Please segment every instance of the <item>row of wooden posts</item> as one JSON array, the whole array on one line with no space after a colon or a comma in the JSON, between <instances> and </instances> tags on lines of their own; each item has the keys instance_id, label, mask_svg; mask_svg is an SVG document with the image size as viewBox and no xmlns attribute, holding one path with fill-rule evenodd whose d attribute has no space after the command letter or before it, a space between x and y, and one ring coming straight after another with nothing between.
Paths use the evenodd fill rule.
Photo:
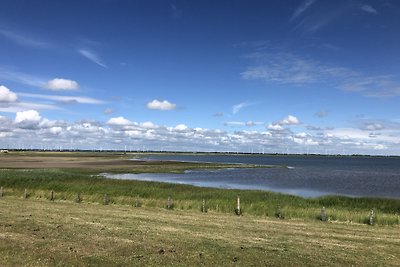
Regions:
<instances>
[{"instance_id":1,"label":"row of wooden posts","mask_svg":"<svg viewBox=\"0 0 400 267\"><path fill-rule=\"evenodd\" d=\"M237 196L236 206L234 211L236 215L240 216L244 213L241 207L241 203L240 196ZM371 210L368 217L368 225L375 225L375 215L374 210ZM279 205L275 215L280 219L285 219L285 213ZM327 213L325 207L322 207L321 210L321 218L320 216L321 221L328 221ZM166 205L166 209L173 209L174 205L172 198L168 197ZM208 209L206 205L206 201L203 197L201 208L201 213L207 213ZM108 195L104 193L103 198L103 204L107 206L110 202L110 199ZM139 195L137 195L133 207L140 207L141 205ZM78 192L76 197L75 202L79 203L83 201L80 193ZM53 190L50 193L50 201L55 201L55 194ZM26 188L23 195L24 199L27 199L29 196L28 190ZM4 191L3 187L0 187L0 197L4 197Z\"/></svg>"}]
</instances>

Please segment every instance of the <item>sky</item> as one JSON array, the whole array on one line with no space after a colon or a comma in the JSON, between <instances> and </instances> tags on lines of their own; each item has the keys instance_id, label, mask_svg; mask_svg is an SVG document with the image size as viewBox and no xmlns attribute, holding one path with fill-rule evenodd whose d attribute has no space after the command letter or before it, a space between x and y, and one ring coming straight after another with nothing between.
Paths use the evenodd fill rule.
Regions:
<instances>
[{"instance_id":1,"label":"sky","mask_svg":"<svg viewBox=\"0 0 400 267\"><path fill-rule=\"evenodd\" d=\"M184 151L227 151L232 152L400 155L400 3L396 1L329 0L211 1L156 0L140 1L116 0L59 0L2 0L0 11L0 147L6 149L16 148L57 149L96 149Z\"/></svg>"}]
</instances>

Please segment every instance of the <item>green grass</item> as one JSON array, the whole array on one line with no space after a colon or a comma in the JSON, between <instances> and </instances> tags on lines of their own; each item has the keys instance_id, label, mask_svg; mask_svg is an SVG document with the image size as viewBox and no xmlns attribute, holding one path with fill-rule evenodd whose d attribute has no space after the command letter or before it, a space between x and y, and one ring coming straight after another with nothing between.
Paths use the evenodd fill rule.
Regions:
<instances>
[{"instance_id":1,"label":"green grass","mask_svg":"<svg viewBox=\"0 0 400 267\"><path fill-rule=\"evenodd\" d=\"M375 223L379 225L399 225L400 199L354 198L335 196L330 196L313 199L262 191L215 189L165 183L107 179L96 175L96 171L92 170L72 169L35 169L31 170L17 169L11 170L5 169L0 171L0 186L4 186L4 197L11 196L23 197L24 188L28 190L30 198L49 199L51 189L55 192L56 201L61 200L74 201L78 192L82 195L83 202L102 203L104 193L109 196L111 204L133 205L138 194L142 207L161 208L166 206L167 198L172 197L174 204L174 209L181 210L191 210L200 212L202 200L204 198L209 211L223 213L234 213L236 198L240 194L244 216L249 215L275 217L279 206L284 213L286 219L294 218L308 220L319 220L321 207L325 205L328 218L333 221L359 223L366 224L371 208L376 212ZM173 171L174 163L165 169L162 165L152 166L148 164L144 169L160 172L164 170ZM190 166L176 162L177 170L181 171L183 167L190 168ZM137 172L143 172L143 169L136 169Z\"/></svg>"}]
</instances>

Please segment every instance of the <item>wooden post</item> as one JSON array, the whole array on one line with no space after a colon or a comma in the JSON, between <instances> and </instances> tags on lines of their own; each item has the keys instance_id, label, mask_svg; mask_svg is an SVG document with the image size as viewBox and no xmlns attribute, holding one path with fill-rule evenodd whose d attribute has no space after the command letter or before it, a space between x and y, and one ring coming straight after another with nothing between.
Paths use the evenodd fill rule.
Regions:
<instances>
[{"instance_id":1,"label":"wooden post","mask_svg":"<svg viewBox=\"0 0 400 267\"><path fill-rule=\"evenodd\" d=\"M3 197L3 187L1 185L0 190L0 197Z\"/></svg>"},{"instance_id":2,"label":"wooden post","mask_svg":"<svg viewBox=\"0 0 400 267\"><path fill-rule=\"evenodd\" d=\"M173 207L173 202L171 198L172 197L168 197L167 204L167 209L172 209Z\"/></svg>"},{"instance_id":3,"label":"wooden post","mask_svg":"<svg viewBox=\"0 0 400 267\"><path fill-rule=\"evenodd\" d=\"M324 222L327 220L326 211L325 207L323 206L321 210L321 220Z\"/></svg>"},{"instance_id":4,"label":"wooden post","mask_svg":"<svg viewBox=\"0 0 400 267\"><path fill-rule=\"evenodd\" d=\"M278 205L276 213L276 217L280 219L284 219L285 218L285 214L283 210L280 205Z\"/></svg>"},{"instance_id":5,"label":"wooden post","mask_svg":"<svg viewBox=\"0 0 400 267\"><path fill-rule=\"evenodd\" d=\"M51 192L50 201L54 201L54 191L52 190Z\"/></svg>"},{"instance_id":6,"label":"wooden post","mask_svg":"<svg viewBox=\"0 0 400 267\"><path fill-rule=\"evenodd\" d=\"M24 197L23 195L24 199L26 199L28 198L28 192L26 188L24 191Z\"/></svg>"},{"instance_id":7,"label":"wooden post","mask_svg":"<svg viewBox=\"0 0 400 267\"><path fill-rule=\"evenodd\" d=\"M236 215L240 216L242 213L240 201L240 197L238 194L237 199L237 203L235 211Z\"/></svg>"},{"instance_id":8,"label":"wooden post","mask_svg":"<svg viewBox=\"0 0 400 267\"><path fill-rule=\"evenodd\" d=\"M135 200L134 207L140 207L140 200L139 195L137 195Z\"/></svg>"},{"instance_id":9,"label":"wooden post","mask_svg":"<svg viewBox=\"0 0 400 267\"><path fill-rule=\"evenodd\" d=\"M104 194L103 199L103 205L108 205L109 203L109 196L106 194Z\"/></svg>"},{"instance_id":10,"label":"wooden post","mask_svg":"<svg viewBox=\"0 0 400 267\"><path fill-rule=\"evenodd\" d=\"M203 213L207 213L207 211L206 202L204 198L203 197L202 204L202 211Z\"/></svg>"},{"instance_id":11,"label":"wooden post","mask_svg":"<svg viewBox=\"0 0 400 267\"><path fill-rule=\"evenodd\" d=\"M79 192L78 191L76 198L75 202L76 200L76 203L80 203L82 200Z\"/></svg>"},{"instance_id":12,"label":"wooden post","mask_svg":"<svg viewBox=\"0 0 400 267\"><path fill-rule=\"evenodd\" d=\"M374 225L375 222L374 221L375 217L374 210L372 209L369 215L369 225Z\"/></svg>"}]
</instances>

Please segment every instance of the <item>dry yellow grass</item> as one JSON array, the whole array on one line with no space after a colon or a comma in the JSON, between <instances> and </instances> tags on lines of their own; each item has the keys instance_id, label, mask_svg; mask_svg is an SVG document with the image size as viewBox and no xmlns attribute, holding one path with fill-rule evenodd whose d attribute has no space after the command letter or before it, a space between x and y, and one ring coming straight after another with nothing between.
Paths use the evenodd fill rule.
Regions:
<instances>
[{"instance_id":1,"label":"dry yellow grass","mask_svg":"<svg viewBox=\"0 0 400 267\"><path fill-rule=\"evenodd\" d=\"M52 202L44 200L3 197L0 201L0 266L150 266L169 265L186 266L190 265L201 266L289 266L398 266L400 261L400 230L398 226L384 227L350 224L327 223L296 220L282 220L252 216L240 217L228 214L214 213L203 214L198 212L145 208L135 208L130 206L114 205L103 206L98 204L65 202L61 201Z\"/></svg>"}]
</instances>

